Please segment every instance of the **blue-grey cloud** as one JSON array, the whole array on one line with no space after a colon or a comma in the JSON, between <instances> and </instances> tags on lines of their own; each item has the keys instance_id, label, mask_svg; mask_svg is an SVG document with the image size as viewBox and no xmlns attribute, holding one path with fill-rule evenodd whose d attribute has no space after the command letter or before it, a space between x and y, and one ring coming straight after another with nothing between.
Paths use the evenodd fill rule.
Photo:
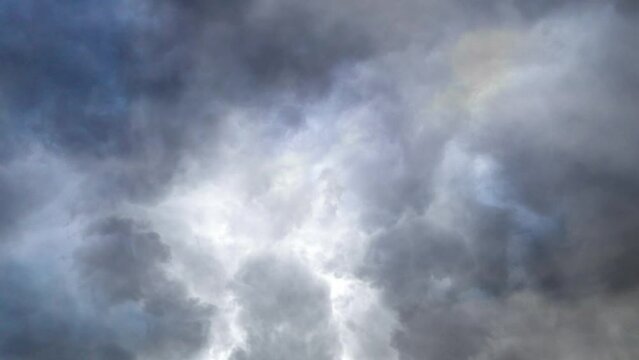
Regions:
<instances>
[{"instance_id":1,"label":"blue-grey cloud","mask_svg":"<svg viewBox=\"0 0 639 360\"><path fill-rule=\"evenodd\" d=\"M6 359L73 359L89 357L99 359L123 359L152 358L170 359L194 356L207 342L212 319L215 313L213 307L189 295L183 284L168 277L164 265L169 259L170 249L162 243L158 234L144 230L142 226L128 219L111 218L96 224L87 236L87 242L77 251L72 268L78 268L79 282L69 284L69 275L45 262L5 259L0 284L4 295L0 315L3 319L0 353Z\"/></svg>"},{"instance_id":2,"label":"blue-grey cloud","mask_svg":"<svg viewBox=\"0 0 639 360\"><path fill-rule=\"evenodd\" d=\"M637 6L631 1L403 1L392 4L373 0L328 1L322 6L287 0L29 1L8 0L0 6L0 291L0 359L197 359L208 356L232 359L339 359L361 355L402 359L633 359L639 354L634 337L639 321L635 307L639 286L639 207L638 136L639 55ZM369 323L377 342L366 341Z\"/></svg>"}]
</instances>

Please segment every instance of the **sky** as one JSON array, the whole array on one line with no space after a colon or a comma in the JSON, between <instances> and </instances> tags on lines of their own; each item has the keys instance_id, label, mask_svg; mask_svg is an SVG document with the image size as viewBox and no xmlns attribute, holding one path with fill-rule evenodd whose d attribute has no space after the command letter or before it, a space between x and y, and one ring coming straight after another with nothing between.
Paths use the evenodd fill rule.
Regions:
<instances>
[{"instance_id":1,"label":"sky","mask_svg":"<svg viewBox=\"0 0 639 360\"><path fill-rule=\"evenodd\" d=\"M639 5L633 0L324 0L3 0L0 9L0 358L8 360L521 360L633 360L639 358L639 16Z\"/></svg>"}]
</instances>

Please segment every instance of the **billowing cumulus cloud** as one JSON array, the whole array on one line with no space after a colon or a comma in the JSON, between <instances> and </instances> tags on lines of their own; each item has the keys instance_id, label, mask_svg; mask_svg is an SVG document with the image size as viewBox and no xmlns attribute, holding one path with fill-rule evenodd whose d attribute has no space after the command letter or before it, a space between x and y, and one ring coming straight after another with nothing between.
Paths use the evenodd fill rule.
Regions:
<instances>
[{"instance_id":1,"label":"billowing cumulus cloud","mask_svg":"<svg viewBox=\"0 0 639 360\"><path fill-rule=\"evenodd\" d=\"M301 356L310 359L334 359L340 354L335 331L331 326L331 310L328 288L305 269L292 261L264 257L250 260L239 270L235 283L237 299L241 307L240 319L247 324L245 345L233 353L232 359L291 359Z\"/></svg>"},{"instance_id":2,"label":"billowing cumulus cloud","mask_svg":"<svg viewBox=\"0 0 639 360\"><path fill-rule=\"evenodd\" d=\"M312 3L289 0L8 1L0 6L0 296L0 359L189 359L430 360L635 359L639 354L636 336L639 325L639 174L638 170L639 18L634 1L529 1L353 0Z\"/></svg>"}]
</instances>

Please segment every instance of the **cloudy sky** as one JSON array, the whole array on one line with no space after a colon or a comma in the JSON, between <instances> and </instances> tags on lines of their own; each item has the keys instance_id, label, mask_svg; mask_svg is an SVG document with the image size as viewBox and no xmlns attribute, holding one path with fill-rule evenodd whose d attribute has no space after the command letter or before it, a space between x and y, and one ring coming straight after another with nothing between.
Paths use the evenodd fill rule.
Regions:
<instances>
[{"instance_id":1,"label":"cloudy sky","mask_svg":"<svg viewBox=\"0 0 639 360\"><path fill-rule=\"evenodd\" d=\"M632 0L324 0L3 0L0 5L0 359L15 360L633 360L639 357L639 6Z\"/></svg>"}]
</instances>

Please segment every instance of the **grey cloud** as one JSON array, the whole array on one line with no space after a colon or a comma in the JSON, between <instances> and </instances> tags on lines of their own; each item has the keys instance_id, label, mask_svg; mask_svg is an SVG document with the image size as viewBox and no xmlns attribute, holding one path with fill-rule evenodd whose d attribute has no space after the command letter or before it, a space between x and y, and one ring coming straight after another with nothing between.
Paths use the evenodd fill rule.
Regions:
<instances>
[{"instance_id":1,"label":"grey cloud","mask_svg":"<svg viewBox=\"0 0 639 360\"><path fill-rule=\"evenodd\" d=\"M0 328L0 353L4 359L74 359L88 357L107 360L124 359L133 359L136 357L116 344L113 333L107 329L99 326L81 315L72 297L56 286L60 286L39 271L44 269L32 269L27 266L4 259L0 279L0 286L4 297L0 309L2 321Z\"/></svg>"},{"instance_id":2,"label":"grey cloud","mask_svg":"<svg viewBox=\"0 0 639 360\"><path fill-rule=\"evenodd\" d=\"M11 236L8 234L8 230L16 223L19 221L20 217L24 215L29 206L28 201L26 201L18 194L24 191L13 179L2 171L0 174L0 196L3 200L3 203L0 207L0 243L9 240Z\"/></svg>"},{"instance_id":3,"label":"grey cloud","mask_svg":"<svg viewBox=\"0 0 639 360\"><path fill-rule=\"evenodd\" d=\"M538 19L548 15L553 12L558 11L567 11L574 10L578 4L582 6L586 3L596 3L597 1L580 2L572 0L555 1L545 0L534 0L530 1L520 0L514 2L515 6L523 16L533 19Z\"/></svg>"},{"instance_id":4,"label":"grey cloud","mask_svg":"<svg viewBox=\"0 0 639 360\"><path fill-rule=\"evenodd\" d=\"M559 280L551 290L563 292L604 291L618 292L634 289L637 285L637 273L634 265L637 211L636 207L639 179L633 163L639 151L633 140L638 131L634 117L639 109L631 99L638 93L637 77L630 64L637 54L632 50L637 27L620 18L618 22L605 30L605 38L625 39L620 43L595 43L586 48L593 53L579 66L572 69L561 79L541 79L527 88L525 96L516 89L504 94L503 101L519 105L517 113L498 105L492 115L498 119L516 119L515 124L527 124L518 128L503 120L497 122L486 131L493 132L479 147L491 154L503 165L505 176L511 181L522 203L526 206L561 222L564 228L563 238L564 247L555 253L557 264L556 268L541 266ZM543 108L537 107L525 97L544 104Z\"/></svg>"},{"instance_id":5,"label":"grey cloud","mask_svg":"<svg viewBox=\"0 0 639 360\"><path fill-rule=\"evenodd\" d=\"M240 1L236 2L218 1L164 1L162 6L154 7L149 15L163 19L165 25L163 29L145 34L140 41L149 56L167 53L167 65L178 72L184 81L208 96L207 102L255 105L268 105L282 93L303 101L327 93L342 67L370 57L374 51L372 44L364 32L345 21L340 21L314 14L311 8L302 4L283 1L266 2L262 1ZM143 66L139 70L152 73L161 69L147 68Z\"/></svg>"},{"instance_id":6,"label":"grey cloud","mask_svg":"<svg viewBox=\"0 0 639 360\"><path fill-rule=\"evenodd\" d=\"M400 319L403 328L394 335L394 344L400 351L400 359L404 360L415 359L438 359L447 360L472 358L485 344L489 334L488 330L475 318L475 314L466 312L461 306L452 306L434 303L426 303L421 306L411 309L400 311Z\"/></svg>"},{"instance_id":7,"label":"grey cloud","mask_svg":"<svg viewBox=\"0 0 639 360\"><path fill-rule=\"evenodd\" d=\"M548 288L558 285L554 272L561 263L557 258L562 250L552 243L558 230L551 227L547 232L536 234L518 221L508 210L492 207L467 199L462 201L460 213L453 219L454 232L422 215L403 216L402 220L373 239L366 255L361 275L383 290L384 301L396 312L400 324L393 337L400 359L470 359L485 351L495 337L493 316L484 304L502 311L503 301L525 289L549 292ZM461 194L465 189L456 188Z\"/></svg>"},{"instance_id":8,"label":"grey cloud","mask_svg":"<svg viewBox=\"0 0 639 360\"><path fill-rule=\"evenodd\" d=\"M41 142L75 160L87 171L101 171L110 175L99 179L113 192L135 199L147 199L156 195L172 180L182 160L190 151L216 142L216 126L225 108L234 104L269 104L274 93L313 94L328 87L340 65L363 58L370 53L366 38L344 24L325 24L302 6L286 6L276 3L257 14L258 3L251 1L167 1L132 4L122 1L107 3L88 0L65 4L55 1L11 1L2 5L2 22L11 28L0 39L2 71L2 100L7 112L3 125L18 139Z\"/></svg>"},{"instance_id":9,"label":"grey cloud","mask_svg":"<svg viewBox=\"0 0 639 360\"><path fill-rule=\"evenodd\" d=\"M386 303L397 312L400 323L393 340L401 359L552 358L632 358L636 351L624 333L609 334L602 330L609 326L634 328L637 322L636 312L629 310L625 321L612 317L604 318L580 311L581 324L573 324L571 307L580 308L585 303L595 303L606 312L635 303L639 275L636 271L637 177L636 115L637 74L635 69L637 24L634 18L611 12L614 7L601 4L537 4L541 7L529 10L536 20L529 25L538 32L563 22L584 22L596 9L610 16L598 24L598 31L584 35L582 48L567 50L565 54L580 53L563 68L557 54L527 54L529 63L514 64L513 74L542 64L538 73L500 89L479 112L465 114L473 124L456 128L450 136L418 148L409 149L393 159L406 159L417 149L439 154L424 164L434 171L427 173L418 167L406 167L401 171L379 171L380 180L368 181L373 198L395 192L400 197L391 201L369 202L366 215L387 212L387 217L365 224L374 235L360 273L382 289ZM437 163L445 161L445 149L450 138L462 143L467 152L496 160L495 176L501 180L480 191L474 188L472 162L459 166L467 168L446 180L448 188L437 187ZM523 294L542 299L543 307L534 309L530 316L552 316L556 325L543 324L561 340L540 336L530 345L523 338L535 337L534 320L520 318L510 304ZM385 182L398 184L416 176L425 190L400 192L401 187L383 188ZM395 140L400 144L415 143L415 135L400 134ZM501 194L477 194L482 191Z\"/></svg>"},{"instance_id":10,"label":"grey cloud","mask_svg":"<svg viewBox=\"0 0 639 360\"><path fill-rule=\"evenodd\" d=\"M56 199L57 194L53 189L61 187L61 174L66 171L59 163L33 148L28 148L27 152L14 154L8 159L0 163L0 244L13 242L13 240L20 238L29 217ZM42 186L45 181L48 186Z\"/></svg>"},{"instance_id":11,"label":"grey cloud","mask_svg":"<svg viewBox=\"0 0 639 360\"><path fill-rule=\"evenodd\" d=\"M75 269L77 273L69 273L52 259L44 261L4 258L0 282L3 298L0 308L0 357L8 359L72 359L85 358L113 360L154 358L159 359L190 358L203 349L210 339L210 328L215 308L189 295L183 284L169 277L164 268L170 253L168 247L160 241L159 236L131 220L112 218L101 222L77 252ZM74 281L76 274L80 277L79 283Z\"/></svg>"},{"instance_id":12,"label":"grey cloud","mask_svg":"<svg viewBox=\"0 0 639 360\"><path fill-rule=\"evenodd\" d=\"M94 301L107 308L118 305L135 304L144 318L146 330L140 345L140 351L161 358L171 358L191 356L205 345L208 340L210 324L214 309L209 305L201 303L198 299L190 297L182 284L168 276L163 266L170 258L170 248L160 241L160 236L129 219L109 218L98 224L91 234L91 239L78 250L77 259L82 281L81 286L86 286L94 295Z\"/></svg>"},{"instance_id":13,"label":"grey cloud","mask_svg":"<svg viewBox=\"0 0 639 360\"><path fill-rule=\"evenodd\" d=\"M521 293L509 299L498 308L499 313L493 315L499 317L499 321L493 321L493 336L477 359L520 359L551 358L612 359L633 359L639 351L633 338L637 324L637 314L631 298L611 299L585 299L569 304L559 304L543 300L530 293ZM495 310L488 310L489 314Z\"/></svg>"},{"instance_id":14,"label":"grey cloud","mask_svg":"<svg viewBox=\"0 0 639 360\"><path fill-rule=\"evenodd\" d=\"M13 162L21 162L31 146L43 149L84 177L71 202L83 214L74 214L68 221L100 217L128 202L144 202L161 198L186 160L196 160L197 152L223 141L216 132L222 114L232 106L277 107L276 97L285 93L303 99L319 96L329 89L341 66L362 59L372 52L364 34L344 23L326 23L301 5L273 3L266 7L253 1L201 1L117 2L48 0L44 1L10 1L0 5L0 21L6 29L0 37L0 141L0 197L0 236L3 241L9 238L8 228L18 227L33 207L30 198L33 193L58 191L56 186L43 179L35 192L26 176L14 174ZM131 220L115 217L97 223L75 250L76 239L59 245L75 255L71 271L65 267L67 259L52 259L41 264L8 252L0 285L3 294L12 294L0 303L2 325L0 357L12 359L134 359L139 358L172 359L193 357L208 344L214 308L191 296L185 284L169 276L165 268L171 264L171 251L158 234ZM317 284L305 285L305 273L298 284L309 301L316 294L322 307L317 315L309 306L299 305L317 325L301 325L283 313L281 321L318 338L310 344L289 343L324 358L333 356L334 336L329 328L326 290ZM68 284L69 288L51 288L39 279L47 276L47 281ZM31 246L27 235L17 248ZM293 122L285 119L282 127L289 128ZM63 307L49 302L55 297ZM37 205L47 206L44 196Z\"/></svg>"},{"instance_id":15,"label":"grey cloud","mask_svg":"<svg viewBox=\"0 0 639 360\"><path fill-rule=\"evenodd\" d=\"M637 10L639 10L639 8L636 3L630 0L619 0L615 2L616 8L621 14L626 15L636 15Z\"/></svg>"},{"instance_id":16,"label":"grey cloud","mask_svg":"<svg viewBox=\"0 0 639 360\"><path fill-rule=\"evenodd\" d=\"M232 356L233 360L266 359L337 359L340 353L339 344L332 320L328 287L301 265L293 260L266 255L249 260L240 270L235 280L235 293L241 308L240 320L246 331L246 343L244 347L235 351Z\"/></svg>"},{"instance_id":17,"label":"grey cloud","mask_svg":"<svg viewBox=\"0 0 639 360\"><path fill-rule=\"evenodd\" d=\"M170 251L167 245L160 241L160 237L157 233L145 231L129 219L110 218L97 225L93 235L96 239L80 248L78 254L79 265L88 285L102 291L109 300L115 302L130 300L136 301L142 299L149 288L164 282L164 277L162 267L170 258Z\"/></svg>"},{"instance_id":18,"label":"grey cloud","mask_svg":"<svg viewBox=\"0 0 639 360\"><path fill-rule=\"evenodd\" d=\"M177 258L198 250L172 251L165 237L135 219L155 216L156 205L172 195L171 188L192 164L222 168L217 150L232 151L250 136L233 138L233 129L262 123L261 114L274 114L273 140L239 146L251 160L231 168L259 167L254 173L268 179L270 151L261 150L303 128L308 104L327 106L328 142L355 142L361 149L335 150L322 166L348 166L334 170L343 194L332 210L369 243L355 277L381 294L381 303L398 318L391 341L400 359L634 359L639 352L632 337L639 323L635 304L639 287L639 194L638 147L639 37L635 4L631 1L401 1L353 0L329 2L320 6L285 0L206 1L202 0L102 1L8 0L0 8L0 79L0 246L7 250L0 258L0 357L10 359L191 359L217 339L212 330L217 308L192 294L191 284L203 287L213 266L201 265L196 278L185 281L169 271L172 266L195 266ZM338 359L342 351L328 283L295 257L261 255L238 260L241 269L226 283L208 287L204 293L226 289L234 298L245 342L230 350L232 359ZM24 229L25 219L49 202L58 187L40 174L20 169L32 147L43 150L83 177L77 190L65 204L71 223L100 218L81 238L60 245L75 255L69 260L28 258L29 248L46 229ZM303 226L314 206L311 191L288 207L269 220L292 222L273 238ZM462 52L467 61L450 60L459 39L469 34L478 47ZM484 30L507 36L513 42L481 49ZM494 60L502 73L468 80L460 67L470 66L472 75L484 75L484 63ZM254 117L225 128L224 116L238 109ZM368 110L366 121L336 123L361 106ZM363 355L387 350L384 344L350 341L371 349L356 349ZM474 173L478 157L495 162L486 176ZM270 181L249 179L236 186L269 189ZM217 232L226 235L223 217L203 220ZM13 231L25 233L23 244L12 246ZM381 340L393 322L385 319L378 332ZM500 58L502 45L514 47L505 60ZM456 159L451 149L457 147L468 158ZM46 227L53 223L38 219L29 224ZM333 114L333 106L346 108L345 114ZM224 282L230 268L214 280ZM260 237L249 229L241 235ZM201 254L203 264L214 255Z\"/></svg>"},{"instance_id":19,"label":"grey cloud","mask_svg":"<svg viewBox=\"0 0 639 360\"><path fill-rule=\"evenodd\" d=\"M52 150L80 160L89 159L91 163L106 158L133 159L142 162L149 158L150 144L159 143L164 146L160 155L163 167L171 167L173 150L169 150L177 141L169 140L166 135L171 126L159 126L144 135L134 129L139 128L131 118L131 105L137 96L128 82L127 69L134 63L143 59L131 59L131 27L117 15L117 3L108 4L92 1L82 1L64 4L55 1L33 2L11 1L2 5L2 21L11 30L4 32L0 40L2 71L2 90L0 95L5 109L4 122L15 140L8 144L17 147L16 151L25 151L23 144L38 142ZM136 175L143 178L168 177L165 170L155 170L151 176L144 172ZM121 178L134 171L135 166L130 167Z\"/></svg>"}]
</instances>

